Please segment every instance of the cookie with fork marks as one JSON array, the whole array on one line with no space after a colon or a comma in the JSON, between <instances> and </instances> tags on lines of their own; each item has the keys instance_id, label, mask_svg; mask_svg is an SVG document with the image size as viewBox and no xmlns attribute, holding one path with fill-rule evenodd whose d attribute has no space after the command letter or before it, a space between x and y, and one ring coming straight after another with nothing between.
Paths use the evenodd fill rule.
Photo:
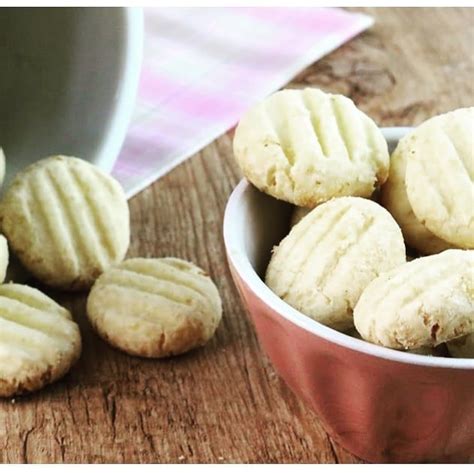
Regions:
<instances>
[{"instance_id":1,"label":"cookie with fork marks","mask_svg":"<svg viewBox=\"0 0 474 473\"><path fill-rule=\"evenodd\" d=\"M87 311L90 322L99 335L113 346L133 355L152 358L158 358L181 354L206 343L214 335L222 316L222 303L216 286L207 274L194 264L175 258L134 258L129 259L107 271L97 280L92 289L87 302Z\"/></svg>"},{"instance_id":2,"label":"cookie with fork marks","mask_svg":"<svg viewBox=\"0 0 474 473\"><path fill-rule=\"evenodd\" d=\"M0 206L0 225L14 252L26 269L45 284L67 290L88 289L102 272L112 265L122 261L128 248L130 231L128 206L124 192L117 181L86 161L77 158L62 156L54 156L39 161L18 174L6 192Z\"/></svg>"},{"instance_id":3,"label":"cookie with fork marks","mask_svg":"<svg viewBox=\"0 0 474 473\"><path fill-rule=\"evenodd\" d=\"M299 206L311 208L334 197L347 196L370 197L376 188L387 180L389 164L388 146L378 126L348 98L341 95L328 94L314 88L308 88L301 90L282 90L268 97L245 114L236 128L233 146L235 157L246 178L259 189L277 198Z\"/></svg>"},{"instance_id":4,"label":"cookie with fork marks","mask_svg":"<svg viewBox=\"0 0 474 473\"><path fill-rule=\"evenodd\" d=\"M78 326L72 319L71 314L67 310L39 291L27 286L15 284L2 284L0 288L0 397L8 397L38 390L44 386L57 380L67 373L80 356L81 350L81 338Z\"/></svg>"},{"instance_id":5,"label":"cookie with fork marks","mask_svg":"<svg viewBox=\"0 0 474 473\"><path fill-rule=\"evenodd\" d=\"M363 292L355 308L354 315L355 326L364 339L373 343L391 348L404 349L415 349L428 346L434 347L474 332L474 282L472 273L474 265L474 251L450 249L438 254L419 258L382 274L371 282Z\"/></svg>"},{"instance_id":6,"label":"cookie with fork marks","mask_svg":"<svg viewBox=\"0 0 474 473\"><path fill-rule=\"evenodd\" d=\"M319 205L294 226L289 233L274 250L266 274L266 283L279 297L298 310L321 323L342 331L350 329L353 325L353 309L365 287L382 272L387 271L405 262L405 248L401 230L388 212L378 204L370 200L356 197L340 197Z\"/></svg>"}]
</instances>

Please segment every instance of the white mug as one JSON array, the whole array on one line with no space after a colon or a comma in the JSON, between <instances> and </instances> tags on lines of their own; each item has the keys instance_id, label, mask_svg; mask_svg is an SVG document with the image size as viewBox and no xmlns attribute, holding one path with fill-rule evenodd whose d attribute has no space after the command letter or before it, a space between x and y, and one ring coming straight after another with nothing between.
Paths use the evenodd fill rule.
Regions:
<instances>
[{"instance_id":1,"label":"white mug","mask_svg":"<svg viewBox=\"0 0 474 473\"><path fill-rule=\"evenodd\" d=\"M27 165L50 155L62 154L80 157L110 173L123 142L136 98L142 56L143 36L143 17L141 9L129 8L0 8L0 145L5 152L7 163L7 180Z\"/></svg>"}]
</instances>

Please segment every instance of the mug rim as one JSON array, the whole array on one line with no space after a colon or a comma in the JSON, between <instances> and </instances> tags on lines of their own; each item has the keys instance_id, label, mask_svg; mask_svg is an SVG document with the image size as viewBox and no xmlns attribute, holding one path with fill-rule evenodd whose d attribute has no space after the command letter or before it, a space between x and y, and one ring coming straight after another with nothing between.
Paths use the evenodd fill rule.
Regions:
<instances>
[{"instance_id":1,"label":"mug rim","mask_svg":"<svg viewBox=\"0 0 474 473\"><path fill-rule=\"evenodd\" d=\"M120 85L117 91L117 99L114 103L110 121L106 130L102 144L94 160L94 164L107 173L111 172L118 158L121 149L126 137L128 127L130 123L137 96L143 55L144 29L144 22L143 9L138 7L120 7L123 14L124 30L126 34L124 38L125 42L122 53L122 64Z\"/></svg>"},{"instance_id":2,"label":"mug rim","mask_svg":"<svg viewBox=\"0 0 474 473\"><path fill-rule=\"evenodd\" d=\"M244 206L244 194L253 187L244 177L233 191L228 200L224 215L223 230L224 242L229 262L237 274L261 302L283 318L312 334L346 348L382 359L408 364L439 368L464 369L474 370L474 360L463 358L432 357L424 355L404 352L376 345L366 341L357 339L324 325L300 312L278 297L263 281L256 272L249 260L239 222L238 216L242 214ZM407 127L389 127L380 129L388 142L398 141L413 128Z\"/></svg>"}]
</instances>

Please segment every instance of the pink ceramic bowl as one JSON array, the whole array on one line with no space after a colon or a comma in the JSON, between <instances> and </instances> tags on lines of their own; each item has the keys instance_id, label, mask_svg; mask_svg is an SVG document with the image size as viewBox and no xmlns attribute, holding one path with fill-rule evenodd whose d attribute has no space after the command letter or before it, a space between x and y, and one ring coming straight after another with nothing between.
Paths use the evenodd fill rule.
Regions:
<instances>
[{"instance_id":1,"label":"pink ceramic bowl","mask_svg":"<svg viewBox=\"0 0 474 473\"><path fill-rule=\"evenodd\" d=\"M293 391L310 405L333 438L349 451L363 459L374 462L423 462L428 461L465 462L474 460L474 360L431 357L401 352L374 345L340 333L313 320L294 309L275 295L262 280L270 255L271 248L288 233L291 206L262 193L243 180L230 197L224 218L224 237L230 268L237 287L254 323L261 345L278 372ZM391 128L383 130L391 149L406 132L407 128Z\"/></svg>"}]
</instances>

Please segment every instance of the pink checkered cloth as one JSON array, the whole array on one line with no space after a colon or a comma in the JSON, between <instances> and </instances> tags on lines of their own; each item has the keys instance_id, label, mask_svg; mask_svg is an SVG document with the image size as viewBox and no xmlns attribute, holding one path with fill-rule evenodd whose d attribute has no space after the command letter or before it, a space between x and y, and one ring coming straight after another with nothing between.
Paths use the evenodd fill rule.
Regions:
<instances>
[{"instance_id":1,"label":"pink checkered cloth","mask_svg":"<svg viewBox=\"0 0 474 473\"><path fill-rule=\"evenodd\" d=\"M368 16L330 8L157 8L145 10L145 35L144 58L136 108L125 142L112 174L123 184L129 198L137 193L236 124L240 117L251 105L284 85L301 70L370 26L373 20Z\"/></svg>"}]
</instances>

